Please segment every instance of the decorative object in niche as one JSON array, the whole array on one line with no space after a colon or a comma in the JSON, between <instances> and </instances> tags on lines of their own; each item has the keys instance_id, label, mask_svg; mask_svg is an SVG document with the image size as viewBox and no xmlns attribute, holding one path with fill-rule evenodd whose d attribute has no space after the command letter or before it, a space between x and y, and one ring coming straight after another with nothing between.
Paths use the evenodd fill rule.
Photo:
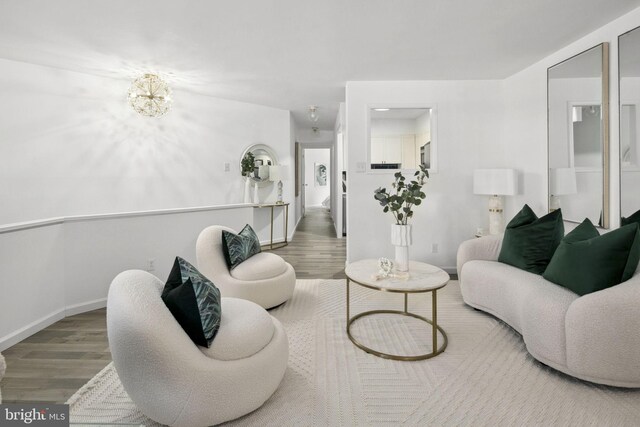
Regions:
<instances>
[{"instance_id":1,"label":"decorative object in niche","mask_svg":"<svg viewBox=\"0 0 640 427\"><path fill-rule=\"evenodd\" d=\"M404 176L400 171L394 174L395 180L391 187L396 191L389 192L384 188L379 188L374 191L374 197L383 207L383 213L391 212L397 224L392 224L391 235L391 239L392 243L395 247L395 260L397 271L408 271L408 247L412 244L411 231L411 225L408 224L408 220L413 217L413 210L414 206L419 206L426 197L426 195L422 190L427 178L429 178L429 173L423 165L420 165L420 169L414 173L414 179L407 183Z\"/></svg>"},{"instance_id":2,"label":"decorative object in niche","mask_svg":"<svg viewBox=\"0 0 640 427\"><path fill-rule=\"evenodd\" d=\"M517 194L518 188L518 173L513 169L479 169L474 171L474 177L473 182L475 195L490 195L489 206L489 232L491 235L500 234L504 229L503 206L502 196L507 195L513 195Z\"/></svg>"},{"instance_id":3,"label":"decorative object in niche","mask_svg":"<svg viewBox=\"0 0 640 427\"><path fill-rule=\"evenodd\" d=\"M144 116L153 117L160 117L167 113L170 109L172 103L171 90L164 80L157 75L153 74L146 74L134 80L129 90L128 95L129 102L133 109Z\"/></svg>"},{"instance_id":4,"label":"decorative object in niche","mask_svg":"<svg viewBox=\"0 0 640 427\"><path fill-rule=\"evenodd\" d=\"M608 43L603 43L548 68L548 154L549 210L558 209L561 196L564 220L580 223L585 217L605 228L609 228L609 140Z\"/></svg>"},{"instance_id":5,"label":"decorative object in niche","mask_svg":"<svg viewBox=\"0 0 640 427\"><path fill-rule=\"evenodd\" d=\"M640 27L618 36L619 86L620 136L620 203L621 225L625 225L632 218L638 218L640 210L640 193L638 189L640 185L640 149L638 127L640 123L640 68L638 64L638 53L640 49Z\"/></svg>"},{"instance_id":6,"label":"decorative object in niche","mask_svg":"<svg viewBox=\"0 0 640 427\"><path fill-rule=\"evenodd\" d=\"M413 170L418 170L420 165L424 165L428 170L436 170L435 141L435 110L430 107L424 107L382 108L376 107L369 110L368 130L369 134L368 143L369 170L392 170L396 169Z\"/></svg>"}]
</instances>

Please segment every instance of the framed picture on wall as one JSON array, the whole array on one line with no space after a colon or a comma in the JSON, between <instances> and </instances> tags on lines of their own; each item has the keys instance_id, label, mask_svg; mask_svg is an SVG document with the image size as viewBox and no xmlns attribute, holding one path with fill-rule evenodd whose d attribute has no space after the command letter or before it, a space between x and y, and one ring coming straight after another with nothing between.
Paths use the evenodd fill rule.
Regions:
<instances>
[{"instance_id":1,"label":"framed picture on wall","mask_svg":"<svg viewBox=\"0 0 640 427\"><path fill-rule=\"evenodd\" d=\"M314 165L314 184L316 187L323 186L327 186L327 166L323 163L315 162Z\"/></svg>"}]
</instances>

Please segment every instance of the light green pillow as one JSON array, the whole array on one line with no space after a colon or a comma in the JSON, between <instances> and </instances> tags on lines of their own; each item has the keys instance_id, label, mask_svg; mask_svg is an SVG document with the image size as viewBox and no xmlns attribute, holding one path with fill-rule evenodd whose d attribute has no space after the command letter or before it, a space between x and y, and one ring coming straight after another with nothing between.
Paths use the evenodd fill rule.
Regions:
<instances>
[{"instance_id":1,"label":"light green pillow","mask_svg":"<svg viewBox=\"0 0 640 427\"><path fill-rule=\"evenodd\" d=\"M637 223L630 224L604 234L600 235L589 219L585 219L581 224L565 236L543 275L545 279L568 289L579 295L583 295L601 290L621 283L632 277L640 260L640 229Z\"/></svg>"},{"instance_id":2,"label":"light green pillow","mask_svg":"<svg viewBox=\"0 0 640 427\"><path fill-rule=\"evenodd\" d=\"M505 263L536 274L542 274L545 270L564 234L564 227L561 210L557 210L539 218L526 203L521 211L509 222L506 228L498 261Z\"/></svg>"}]
</instances>

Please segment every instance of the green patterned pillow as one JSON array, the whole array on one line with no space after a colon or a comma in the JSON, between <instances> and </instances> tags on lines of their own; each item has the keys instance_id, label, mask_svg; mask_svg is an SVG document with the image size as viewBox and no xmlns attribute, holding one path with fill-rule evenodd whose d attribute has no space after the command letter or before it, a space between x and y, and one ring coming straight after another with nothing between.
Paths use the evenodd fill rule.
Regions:
<instances>
[{"instance_id":1,"label":"green patterned pillow","mask_svg":"<svg viewBox=\"0 0 640 427\"><path fill-rule=\"evenodd\" d=\"M236 234L223 230L222 233L222 242L225 259L230 270L231 270L252 256L261 252L261 246L257 235L250 225L247 224L240 233Z\"/></svg>"},{"instance_id":2,"label":"green patterned pillow","mask_svg":"<svg viewBox=\"0 0 640 427\"><path fill-rule=\"evenodd\" d=\"M210 346L219 328L221 317L221 297L220 292L214 284L189 263L177 256L162 293L162 299L177 321L195 344L206 347Z\"/></svg>"}]
</instances>

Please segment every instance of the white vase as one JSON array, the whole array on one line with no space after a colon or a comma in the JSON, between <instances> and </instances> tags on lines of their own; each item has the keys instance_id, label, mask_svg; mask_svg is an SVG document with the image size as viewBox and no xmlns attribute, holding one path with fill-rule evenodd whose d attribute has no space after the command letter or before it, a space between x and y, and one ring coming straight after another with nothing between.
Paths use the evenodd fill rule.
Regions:
<instances>
[{"instance_id":1,"label":"white vase","mask_svg":"<svg viewBox=\"0 0 640 427\"><path fill-rule=\"evenodd\" d=\"M259 198L258 185L257 183L254 183L254 190L253 203L258 204L260 204Z\"/></svg>"},{"instance_id":2,"label":"white vase","mask_svg":"<svg viewBox=\"0 0 640 427\"><path fill-rule=\"evenodd\" d=\"M244 177L245 181L244 196L244 203L251 203L251 181L249 177Z\"/></svg>"},{"instance_id":3,"label":"white vase","mask_svg":"<svg viewBox=\"0 0 640 427\"><path fill-rule=\"evenodd\" d=\"M405 225L391 224L391 242L395 247L395 266L396 270L404 272L409 270L409 246L412 244L411 225Z\"/></svg>"}]
</instances>

